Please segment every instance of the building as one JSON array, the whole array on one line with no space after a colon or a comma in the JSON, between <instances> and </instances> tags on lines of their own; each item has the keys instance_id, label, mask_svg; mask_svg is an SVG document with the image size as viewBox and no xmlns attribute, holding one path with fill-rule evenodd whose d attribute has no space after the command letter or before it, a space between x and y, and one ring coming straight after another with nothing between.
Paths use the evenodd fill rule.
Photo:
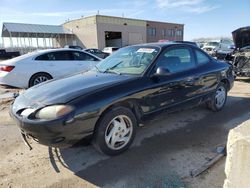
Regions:
<instances>
[{"instance_id":1,"label":"building","mask_svg":"<svg viewBox=\"0 0 250 188\"><path fill-rule=\"evenodd\" d=\"M107 16L101 15L95 15L93 16L85 17L78 19L69 21L61 25L57 26L32 24L10 23L3 23L2 36L2 40L6 48L8 42L10 48L20 49L18 48L31 49L28 51L33 51L34 48L38 49L63 47L66 45L73 45L80 46L84 48L95 48L102 49L107 46L120 47L142 43L157 42L161 40L166 41L179 40L183 40L184 30L184 25L182 24L160 22L150 21L120 17Z\"/></svg>"},{"instance_id":2,"label":"building","mask_svg":"<svg viewBox=\"0 0 250 188\"><path fill-rule=\"evenodd\" d=\"M142 43L154 42L158 42L160 40L183 40L184 28L183 24L168 23L142 20L119 17L97 15L70 21L63 24L65 28L71 31L75 34L77 40L72 42L73 45L77 45L88 48L97 48L102 49L107 46L123 47L124 46Z\"/></svg>"}]
</instances>

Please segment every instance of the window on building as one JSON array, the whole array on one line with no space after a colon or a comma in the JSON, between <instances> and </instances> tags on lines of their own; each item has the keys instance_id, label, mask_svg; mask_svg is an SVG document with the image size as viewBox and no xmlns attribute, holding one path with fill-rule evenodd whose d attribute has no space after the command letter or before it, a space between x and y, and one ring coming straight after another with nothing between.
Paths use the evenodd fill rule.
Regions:
<instances>
[{"instance_id":1,"label":"window on building","mask_svg":"<svg viewBox=\"0 0 250 188\"><path fill-rule=\"evenodd\" d=\"M182 30L177 30L176 32L176 36L182 36Z\"/></svg>"},{"instance_id":2,"label":"window on building","mask_svg":"<svg viewBox=\"0 0 250 188\"><path fill-rule=\"evenodd\" d=\"M172 30L170 29L165 30L167 31L167 36L170 37L172 36Z\"/></svg>"},{"instance_id":3,"label":"window on building","mask_svg":"<svg viewBox=\"0 0 250 188\"><path fill-rule=\"evenodd\" d=\"M162 36L166 36L166 30L164 29L162 29Z\"/></svg>"},{"instance_id":4,"label":"window on building","mask_svg":"<svg viewBox=\"0 0 250 188\"><path fill-rule=\"evenodd\" d=\"M171 29L171 35L172 37L175 36L175 29Z\"/></svg>"},{"instance_id":5,"label":"window on building","mask_svg":"<svg viewBox=\"0 0 250 188\"><path fill-rule=\"evenodd\" d=\"M156 36L156 28L148 28L147 31L149 36Z\"/></svg>"}]
</instances>

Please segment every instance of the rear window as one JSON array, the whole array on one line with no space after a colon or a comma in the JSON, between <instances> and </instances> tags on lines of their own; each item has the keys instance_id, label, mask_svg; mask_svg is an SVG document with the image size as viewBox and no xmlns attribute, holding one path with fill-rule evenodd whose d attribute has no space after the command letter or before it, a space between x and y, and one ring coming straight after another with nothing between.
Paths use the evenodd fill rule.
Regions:
<instances>
[{"instance_id":1,"label":"rear window","mask_svg":"<svg viewBox=\"0 0 250 188\"><path fill-rule=\"evenodd\" d=\"M206 55L200 51L196 50L195 51L195 52L197 60L198 65L200 65L208 63L210 60L207 56L208 55Z\"/></svg>"},{"instance_id":2,"label":"rear window","mask_svg":"<svg viewBox=\"0 0 250 188\"><path fill-rule=\"evenodd\" d=\"M71 52L72 55L74 60L81 61L96 61L97 59L88 54L87 54L83 52L79 52L77 51L73 52L75 51Z\"/></svg>"}]
</instances>

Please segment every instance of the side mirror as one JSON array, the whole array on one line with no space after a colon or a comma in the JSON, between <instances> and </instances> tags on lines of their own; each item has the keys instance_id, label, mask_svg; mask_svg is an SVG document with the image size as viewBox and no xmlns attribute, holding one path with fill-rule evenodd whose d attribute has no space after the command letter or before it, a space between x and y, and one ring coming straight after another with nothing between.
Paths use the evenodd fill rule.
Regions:
<instances>
[{"instance_id":1,"label":"side mirror","mask_svg":"<svg viewBox=\"0 0 250 188\"><path fill-rule=\"evenodd\" d=\"M167 68L159 67L158 67L156 71L156 75L158 75L167 76L171 74L169 70Z\"/></svg>"},{"instance_id":2,"label":"side mirror","mask_svg":"<svg viewBox=\"0 0 250 188\"><path fill-rule=\"evenodd\" d=\"M166 68L162 67L158 67L155 74L152 75L155 76L166 76L171 75L170 71Z\"/></svg>"}]
</instances>

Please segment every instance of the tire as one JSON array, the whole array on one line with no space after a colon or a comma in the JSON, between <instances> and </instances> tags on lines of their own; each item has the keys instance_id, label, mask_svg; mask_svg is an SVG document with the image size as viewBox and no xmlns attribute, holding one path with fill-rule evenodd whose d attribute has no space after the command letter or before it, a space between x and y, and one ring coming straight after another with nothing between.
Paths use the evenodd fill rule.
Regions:
<instances>
[{"instance_id":1,"label":"tire","mask_svg":"<svg viewBox=\"0 0 250 188\"><path fill-rule=\"evenodd\" d=\"M123 107L115 107L110 110L102 116L98 123L94 133L93 144L96 149L104 154L112 156L117 155L127 150L132 143L136 134L137 120L135 116L131 110L127 108Z\"/></svg>"},{"instance_id":2,"label":"tire","mask_svg":"<svg viewBox=\"0 0 250 188\"><path fill-rule=\"evenodd\" d=\"M50 74L44 73L38 73L34 75L33 75L30 80L29 83L29 87L31 87L35 85L39 84L48 80L52 79L52 76L48 75Z\"/></svg>"},{"instance_id":3,"label":"tire","mask_svg":"<svg viewBox=\"0 0 250 188\"><path fill-rule=\"evenodd\" d=\"M207 102L207 107L211 110L215 112L222 110L222 109L224 106L227 100L227 91L228 93L226 85L224 83L220 83L217 88L212 97L212 99Z\"/></svg>"}]
</instances>

